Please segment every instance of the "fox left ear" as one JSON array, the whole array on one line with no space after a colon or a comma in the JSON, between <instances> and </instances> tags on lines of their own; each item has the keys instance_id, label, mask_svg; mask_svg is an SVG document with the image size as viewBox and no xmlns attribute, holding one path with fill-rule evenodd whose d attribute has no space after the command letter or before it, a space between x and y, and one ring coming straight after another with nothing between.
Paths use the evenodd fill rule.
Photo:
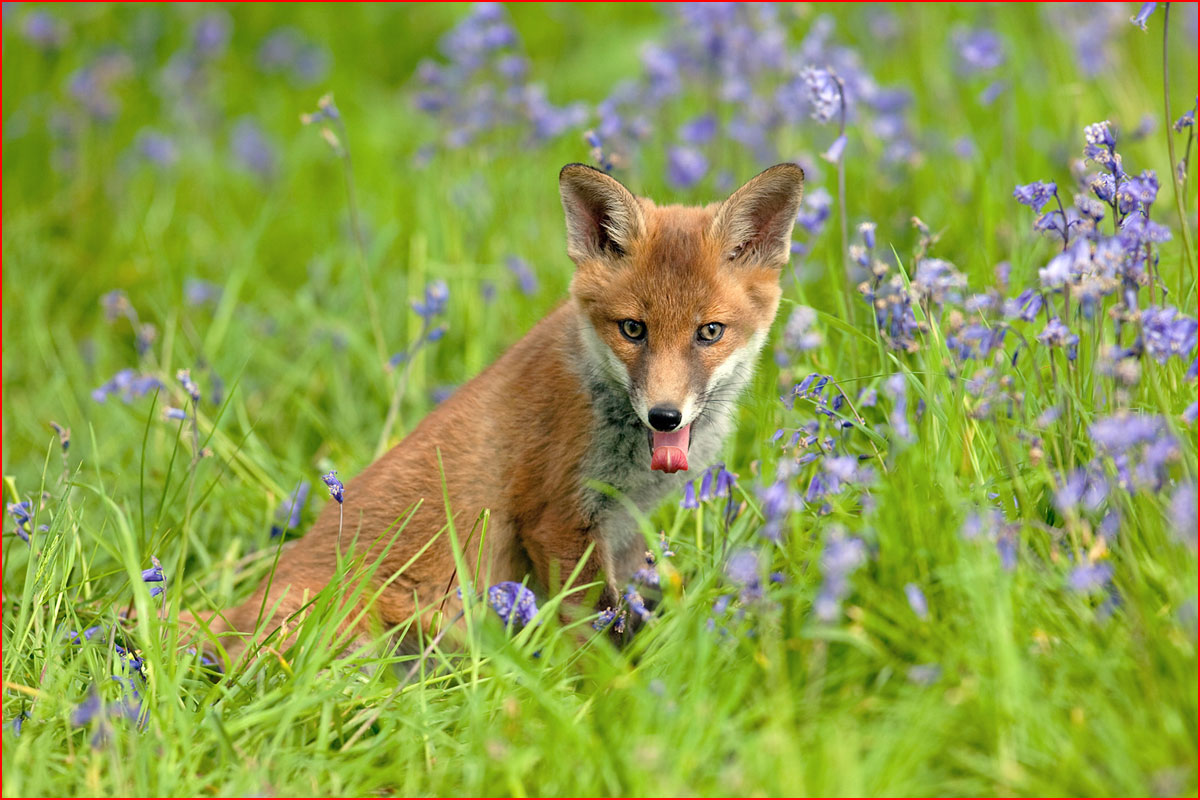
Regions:
<instances>
[{"instance_id":1,"label":"fox left ear","mask_svg":"<svg viewBox=\"0 0 1200 800\"><path fill-rule=\"evenodd\" d=\"M727 260L782 268L790 258L791 234L801 201L804 176L803 170L795 164L783 163L769 168L750 180L735 192L718 208L709 233L722 243Z\"/></svg>"}]
</instances>

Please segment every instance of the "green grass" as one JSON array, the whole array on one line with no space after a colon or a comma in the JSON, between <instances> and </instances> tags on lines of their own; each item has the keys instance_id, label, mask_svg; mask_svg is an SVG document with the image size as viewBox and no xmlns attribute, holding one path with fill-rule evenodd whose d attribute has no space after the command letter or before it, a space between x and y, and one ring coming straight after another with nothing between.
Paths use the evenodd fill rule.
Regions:
<instances>
[{"instance_id":1,"label":"green grass","mask_svg":"<svg viewBox=\"0 0 1200 800\"><path fill-rule=\"evenodd\" d=\"M421 330L408 305L434 277L449 283L448 333L411 364L392 443L432 408L431 391L475 376L564 297L570 277L555 177L562 164L590 156L576 130L535 149L507 132L415 167L412 156L440 132L409 103L410 74L467 7L232 7L233 39L203 85L184 98L158 77L205 9L148 6L54 9L71 30L67 49L43 54L19 35L25 5L6 11L4 27L4 502L34 498L33 545L4 529L4 791L5 795L926 794L1193 794L1197 791L1196 553L1170 529L1170 496L1196 477L1196 426L1179 418L1197 392L1184 360L1142 360L1141 381L1124 395L1095 370L1096 332L1084 324L1077 363L1034 344L1013 370L1014 412L977 420L964 382L980 365L958 365L945 346L949 318L934 314L915 354L885 350L855 289L842 284L837 214L792 267L776 333L796 302L818 309L825 344L778 367L767 353L725 453L746 508L727 530L720 500L687 512L669 497L648 524L672 544L658 617L620 651L584 623L507 632L485 608L473 608L466 642L418 662L384 645L348 654L333 641L333 599L356 582L336 582L318 600L291 652L264 651L230 676L213 681L176 644L175 615L239 602L269 569L276 552L268 531L293 485L335 467L347 480L372 461L397 376L381 367L367 299L374 299L387 352L402 350ZM1108 118L1127 132L1147 113L1159 121L1151 136L1118 142L1128 170L1165 176L1153 217L1175 233L1159 250L1162 282L1189 315L1197 292L1173 205L1162 113L1162 9L1144 33L1125 23L1115 27L1105 68L1093 78L1081 76L1065 34L1039 7L897 8L897 36L873 41L868 22L879 8L832 7L835 40L856 48L879 84L908 86L920 157L906 167L884 166L879 138L853 129L846 162L848 224L876 220L881 248L912 270L916 215L942 236L933 249L983 290L1000 260L1012 263L1012 292L1034 284L1057 244L1030 232L1033 215L1011 198L1013 185L1043 178L1069 187L1085 124ZM855 492L790 514L780 544L764 542L757 488L769 484L783 451L768 441L775 429L815 419L804 401L788 412L777 397L810 371L835 376L850 396L874 386L882 397L854 441L877 471L867 504ZM551 100L600 102L618 79L637 76L642 45L668 31L654 7L520 7L510 12ZM1088 424L1121 408L1166 416L1181 444L1163 490L1113 493L1122 524L1102 549L1093 518L1061 518L1052 502L1059 473L1094 456ZM145 658L144 719L112 721L107 737L71 719L94 685L111 702L118 698L112 639L72 646L64 631L111 625L132 605L138 616L116 639ZM652 111L659 122L636 167L618 174L636 191L657 198L699 203L721 196L711 177L685 193L670 189L661 169L675 127L704 103L692 94ZM333 68L320 84L299 88L254 66L260 39L285 21L329 47ZM111 43L130 51L130 74L116 85L123 111L111 124L88 121L65 89L71 73ZM1005 42L1007 92L987 108L977 98L990 81L956 69L951 32L962 24L993 27ZM825 542L840 529L862 538L869 550L833 623L815 616ZM333 90L351 147L368 285L350 226L342 163L300 115ZM784 580L714 621L713 602L731 592L723 557L741 545L760 547ZM1171 111L1178 117L1196 97L1195 14L1175 7L1171 17ZM262 182L236 167L227 147L235 119L252 113L279 148L276 177ZM184 401L173 375L186 366L206 391L223 378L224 402L201 404L198 435L212 455L193 463L191 429L161 415ZM992 543L960 534L970 510L1001 507L1018 541L1016 569L1005 570ZM809 121L785 132L782 150L819 164L809 181L837 195L836 171L817 158L837 132ZM168 389L129 403L92 401L91 391L126 366L161 376ZM1073 562L1088 558L1112 565L1119 605L1068 588ZM141 357L129 321L106 323L99 298L119 287L158 336ZM144 125L175 136L179 163L161 171L130 154ZM884 379L907 376L913 442L889 435ZM510 252L530 260L541 286L525 297L503 263ZM188 277L223 287L216 305L195 308L182 302ZM719 164L741 182L765 165L727 146ZM137 576L159 556L168 576L163 607ZM804 6L786 15L789 45L806 34L819 8ZM906 602L905 584L921 586L930 607L924 620ZM73 429L65 462L49 420ZM1066 413L1044 432L1033 421L1054 404ZM1195 242L1195 175L1183 187ZM956 158L951 144L969 135L977 155ZM1045 321L1016 328L1032 341ZM19 737L8 722L29 711ZM302 531L323 497L307 505Z\"/></svg>"}]
</instances>

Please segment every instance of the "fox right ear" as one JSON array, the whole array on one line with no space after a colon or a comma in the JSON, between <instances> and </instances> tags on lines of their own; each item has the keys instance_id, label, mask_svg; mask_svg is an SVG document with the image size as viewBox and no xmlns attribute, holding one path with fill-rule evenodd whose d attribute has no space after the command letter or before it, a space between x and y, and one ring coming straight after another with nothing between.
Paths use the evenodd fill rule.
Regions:
<instances>
[{"instance_id":1,"label":"fox right ear","mask_svg":"<svg viewBox=\"0 0 1200 800\"><path fill-rule=\"evenodd\" d=\"M783 163L769 168L750 180L726 200L717 211L712 226L712 233L725 249L730 261L755 262L778 268L786 265L790 256L790 241L794 222L800 207L804 178L803 170L795 164Z\"/></svg>"},{"instance_id":2,"label":"fox right ear","mask_svg":"<svg viewBox=\"0 0 1200 800\"><path fill-rule=\"evenodd\" d=\"M561 199L566 219L568 256L578 264L585 259L620 257L629 252L633 242L643 234L643 220L641 210L635 197L620 183L602 171L582 164L567 164L561 171L559 178Z\"/></svg>"}]
</instances>

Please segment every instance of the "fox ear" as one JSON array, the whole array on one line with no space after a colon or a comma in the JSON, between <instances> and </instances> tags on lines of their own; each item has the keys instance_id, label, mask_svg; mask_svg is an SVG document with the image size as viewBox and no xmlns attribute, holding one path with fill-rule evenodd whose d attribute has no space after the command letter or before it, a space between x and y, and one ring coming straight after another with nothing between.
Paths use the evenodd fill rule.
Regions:
<instances>
[{"instance_id":1,"label":"fox ear","mask_svg":"<svg viewBox=\"0 0 1200 800\"><path fill-rule=\"evenodd\" d=\"M636 199L624 186L604 172L582 164L569 164L561 170L559 178L561 199L566 219L568 256L577 263L588 258L620 257L628 253L633 242L643 234L643 220L641 210Z\"/></svg>"},{"instance_id":2,"label":"fox ear","mask_svg":"<svg viewBox=\"0 0 1200 800\"><path fill-rule=\"evenodd\" d=\"M710 233L721 243L728 260L746 263L757 263L780 268L789 261L792 229L800 206L804 176L803 170L795 164L783 163L769 168L753 178L731 195L716 211Z\"/></svg>"}]
</instances>

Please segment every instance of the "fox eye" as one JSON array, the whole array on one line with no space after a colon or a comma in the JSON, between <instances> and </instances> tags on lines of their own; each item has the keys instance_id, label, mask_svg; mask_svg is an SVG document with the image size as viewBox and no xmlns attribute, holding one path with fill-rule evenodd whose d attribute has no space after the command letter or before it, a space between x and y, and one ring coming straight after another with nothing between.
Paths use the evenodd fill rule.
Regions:
<instances>
[{"instance_id":1,"label":"fox eye","mask_svg":"<svg viewBox=\"0 0 1200 800\"><path fill-rule=\"evenodd\" d=\"M642 341L646 335L646 327L643 322L631 319L627 319L619 322L619 327L622 334L628 339L635 342Z\"/></svg>"},{"instance_id":2,"label":"fox eye","mask_svg":"<svg viewBox=\"0 0 1200 800\"><path fill-rule=\"evenodd\" d=\"M708 344L714 343L722 338L725 328L724 324L717 322L711 322L700 326L697 330L697 338L701 343Z\"/></svg>"}]
</instances>

